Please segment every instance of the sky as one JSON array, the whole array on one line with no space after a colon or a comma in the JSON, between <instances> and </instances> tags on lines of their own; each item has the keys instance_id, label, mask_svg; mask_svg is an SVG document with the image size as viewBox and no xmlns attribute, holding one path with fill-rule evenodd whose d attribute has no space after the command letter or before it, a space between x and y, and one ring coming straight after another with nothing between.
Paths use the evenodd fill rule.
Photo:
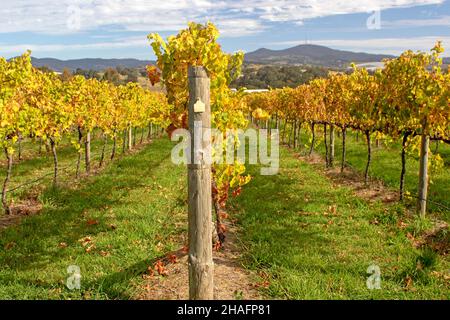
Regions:
<instances>
[{"instance_id":1,"label":"sky","mask_svg":"<svg viewBox=\"0 0 450 320\"><path fill-rule=\"evenodd\" d=\"M0 56L8 58L19 55L29 49L36 58L51 57L61 59L92 58L122 58L155 59L146 35L155 31L165 37L174 34L185 27L189 21L202 22L211 21L217 25L221 33L220 41L225 51L230 52L241 50L248 52L261 48L282 49L305 43L329 46L333 48L360 52L398 54L408 49L426 51L432 48L437 40L442 40L448 51L444 56L450 56L450 0L372 0L364 1L342 0L233 0L227 1L195 0L0 0Z\"/></svg>"}]
</instances>

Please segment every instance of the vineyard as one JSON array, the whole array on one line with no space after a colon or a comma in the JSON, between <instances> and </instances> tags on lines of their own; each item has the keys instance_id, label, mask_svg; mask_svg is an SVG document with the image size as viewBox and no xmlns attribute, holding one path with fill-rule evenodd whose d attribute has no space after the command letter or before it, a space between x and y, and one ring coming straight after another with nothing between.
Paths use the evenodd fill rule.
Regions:
<instances>
[{"instance_id":1,"label":"vineyard","mask_svg":"<svg viewBox=\"0 0 450 320\"><path fill-rule=\"evenodd\" d=\"M439 41L429 53L406 51L397 58L385 61L385 67L372 73L355 66L348 72L334 72L294 88L276 89L260 93L233 92L229 85L241 76L244 53L225 54L218 42L219 32L211 22L205 25L190 23L187 29L164 40L158 33L147 36L157 58L156 65L146 67L151 84L162 83L165 92L151 92L134 83L119 86L103 81L76 76L63 80L57 74L40 71L31 65L31 52L10 60L0 59L0 140L3 151L2 213L0 219L0 299L174 299L185 298L198 299L224 298L345 299L448 299L450 290L448 254L449 250L450 82L450 72L443 70L442 54L444 49ZM280 170L276 176L261 176L258 165L238 161L184 166L170 162L176 129L193 129L194 118L210 122L212 128L233 133L235 139L225 139L215 157L224 159L229 145L238 146L238 131L247 129L266 130L280 140ZM380 265L384 289L371 291L366 288L367 266ZM78 265L82 272L82 287L72 290L66 286L67 266ZM196 173L205 187L208 192L192 191ZM193 112L194 105L206 97L204 116ZM193 211L208 210L207 222L193 218ZM206 250L197 236L206 232ZM214 275L218 280L213 287L205 284ZM229 273L240 275L239 280L234 279Z\"/></svg>"}]
</instances>

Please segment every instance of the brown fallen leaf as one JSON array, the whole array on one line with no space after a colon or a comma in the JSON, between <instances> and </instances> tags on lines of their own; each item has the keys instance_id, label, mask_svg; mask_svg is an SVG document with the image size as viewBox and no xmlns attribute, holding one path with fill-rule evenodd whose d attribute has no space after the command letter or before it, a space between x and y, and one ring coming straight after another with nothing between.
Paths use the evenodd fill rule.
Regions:
<instances>
[{"instance_id":1,"label":"brown fallen leaf","mask_svg":"<svg viewBox=\"0 0 450 320\"><path fill-rule=\"evenodd\" d=\"M169 254L169 258L168 256L170 263L175 264L178 262L177 256L174 254L170 255Z\"/></svg>"},{"instance_id":2,"label":"brown fallen leaf","mask_svg":"<svg viewBox=\"0 0 450 320\"><path fill-rule=\"evenodd\" d=\"M5 250L9 250L16 246L16 243L14 242L10 242L8 243L4 246Z\"/></svg>"},{"instance_id":3,"label":"brown fallen leaf","mask_svg":"<svg viewBox=\"0 0 450 320\"><path fill-rule=\"evenodd\" d=\"M110 253L106 251L102 250L98 253L102 256L105 257L110 256Z\"/></svg>"},{"instance_id":4,"label":"brown fallen leaf","mask_svg":"<svg viewBox=\"0 0 450 320\"><path fill-rule=\"evenodd\" d=\"M409 226L407 225L409 224L407 224L400 220L397 225L400 229L404 229Z\"/></svg>"},{"instance_id":5,"label":"brown fallen leaf","mask_svg":"<svg viewBox=\"0 0 450 320\"><path fill-rule=\"evenodd\" d=\"M95 249L95 244L90 244L92 245L87 246L85 250L88 254L89 253Z\"/></svg>"},{"instance_id":6,"label":"brown fallen leaf","mask_svg":"<svg viewBox=\"0 0 450 320\"><path fill-rule=\"evenodd\" d=\"M338 214L337 213L337 205L332 205L334 206L330 206L329 209L330 213L334 215Z\"/></svg>"},{"instance_id":7,"label":"brown fallen leaf","mask_svg":"<svg viewBox=\"0 0 450 320\"><path fill-rule=\"evenodd\" d=\"M413 281L411 277L409 276L407 276L404 280L405 284L405 288L406 290L410 290L414 291L413 285Z\"/></svg>"},{"instance_id":8,"label":"brown fallen leaf","mask_svg":"<svg viewBox=\"0 0 450 320\"><path fill-rule=\"evenodd\" d=\"M159 260L155 263L154 268L157 273L162 276L167 276L168 274L167 270L165 268L164 263L160 260Z\"/></svg>"},{"instance_id":9,"label":"brown fallen leaf","mask_svg":"<svg viewBox=\"0 0 450 320\"><path fill-rule=\"evenodd\" d=\"M99 223L98 220L91 219L87 221L87 225L90 226L97 225Z\"/></svg>"},{"instance_id":10,"label":"brown fallen leaf","mask_svg":"<svg viewBox=\"0 0 450 320\"><path fill-rule=\"evenodd\" d=\"M69 245L66 244L68 243L63 242L59 243L58 247L59 246L61 248L65 248Z\"/></svg>"},{"instance_id":11,"label":"brown fallen leaf","mask_svg":"<svg viewBox=\"0 0 450 320\"><path fill-rule=\"evenodd\" d=\"M222 247L222 243L220 241L216 241L213 246L213 250L217 252L221 250Z\"/></svg>"}]
</instances>

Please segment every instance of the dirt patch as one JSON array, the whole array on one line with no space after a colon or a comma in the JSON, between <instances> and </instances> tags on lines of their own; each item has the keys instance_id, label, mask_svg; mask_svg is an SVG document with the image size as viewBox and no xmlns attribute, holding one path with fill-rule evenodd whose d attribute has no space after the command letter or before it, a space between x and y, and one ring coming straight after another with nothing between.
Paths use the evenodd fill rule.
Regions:
<instances>
[{"instance_id":1,"label":"dirt patch","mask_svg":"<svg viewBox=\"0 0 450 320\"><path fill-rule=\"evenodd\" d=\"M384 203L392 203L400 200L398 192L387 187L381 180L371 179L368 184L365 184L363 174L360 173L351 168L347 167L341 172L340 164L332 168L325 168L325 159L320 155L314 152L311 156L304 156L297 154L295 154L297 158L305 162L313 165L317 167L332 181L335 186L339 187L343 186L351 188L356 196L371 201L381 201Z\"/></svg>"},{"instance_id":2,"label":"dirt patch","mask_svg":"<svg viewBox=\"0 0 450 320\"><path fill-rule=\"evenodd\" d=\"M450 251L450 238L449 227L447 223L443 222L437 222L435 226L432 229L425 232L419 237L415 239L411 239L413 244L417 248L422 248L427 247L440 254L441 255L447 255Z\"/></svg>"},{"instance_id":3,"label":"dirt patch","mask_svg":"<svg viewBox=\"0 0 450 320\"><path fill-rule=\"evenodd\" d=\"M263 299L255 284L258 278L242 267L241 262L241 255L237 237L237 229L234 225L227 224L228 229L226 241L222 250L213 252L214 257L214 298L218 300L234 300L238 299L253 300ZM163 262L165 265L164 270L167 274L166 276L152 275L144 275L146 282L143 287L143 293L136 299L145 300L185 300L189 298L188 273L188 261L187 248L184 248L168 255Z\"/></svg>"},{"instance_id":4,"label":"dirt patch","mask_svg":"<svg viewBox=\"0 0 450 320\"><path fill-rule=\"evenodd\" d=\"M7 215L0 215L0 229L6 228L12 225L18 224L23 217L35 215L40 213L42 209L42 204L35 199L28 199L21 202L22 203L13 204L10 206L11 214Z\"/></svg>"}]
</instances>

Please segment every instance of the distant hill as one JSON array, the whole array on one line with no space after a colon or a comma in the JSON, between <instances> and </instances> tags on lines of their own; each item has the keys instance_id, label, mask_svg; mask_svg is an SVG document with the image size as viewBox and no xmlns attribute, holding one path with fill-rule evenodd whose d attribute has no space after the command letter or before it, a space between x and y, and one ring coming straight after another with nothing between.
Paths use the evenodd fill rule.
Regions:
<instances>
[{"instance_id":1,"label":"distant hill","mask_svg":"<svg viewBox=\"0 0 450 320\"><path fill-rule=\"evenodd\" d=\"M332 49L324 46L314 45L300 45L298 46L282 50L272 50L264 48L246 54L245 56L246 62L250 63L265 64L305 64L329 67L347 67L351 62L360 63L379 62L385 59L391 59L395 56L387 55L372 54L338 50Z\"/></svg>"},{"instance_id":2,"label":"distant hill","mask_svg":"<svg viewBox=\"0 0 450 320\"><path fill-rule=\"evenodd\" d=\"M283 50L273 50L264 48L245 54L245 61L249 63L262 64L280 64L311 65L335 68L341 68L346 67L353 62L359 64L380 62L384 59L391 59L395 56L387 55L383 55L337 50L323 46L315 45L301 45ZM35 67L41 67L45 66L55 71L62 72L65 67L74 72L77 69L101 71L110 68L115 68L119 66L126 68L139 68L156 62L149 60L127 59L102 59L90 58L71 60L62 60L51 58L43 58L41 59L32 57L32 62ZM444 59L444 64L450 64L450 57Z\"/></svg>"},{"instance_id":3,"label":"distant hill","mask_svg":"<svg viewBox=\"0 0 450 320\"><path fill-rule=\"evenodd\" d=\"M68 68L69 70L74 71L79 68L86 70L92 70L99 71L104 70L108 68L115 68L119 66L126 68L137 68L145 66L150 64L154 64L154 61L148 61L133 59L93 59L89 58L85 59L67 60L60 60L52 58L43 58L41 59L32 57L32 62L33 66L37 67L41 67L45 66L53 70L59 72L63 72L64 68Z\"/></svg>"}]
</instances>

